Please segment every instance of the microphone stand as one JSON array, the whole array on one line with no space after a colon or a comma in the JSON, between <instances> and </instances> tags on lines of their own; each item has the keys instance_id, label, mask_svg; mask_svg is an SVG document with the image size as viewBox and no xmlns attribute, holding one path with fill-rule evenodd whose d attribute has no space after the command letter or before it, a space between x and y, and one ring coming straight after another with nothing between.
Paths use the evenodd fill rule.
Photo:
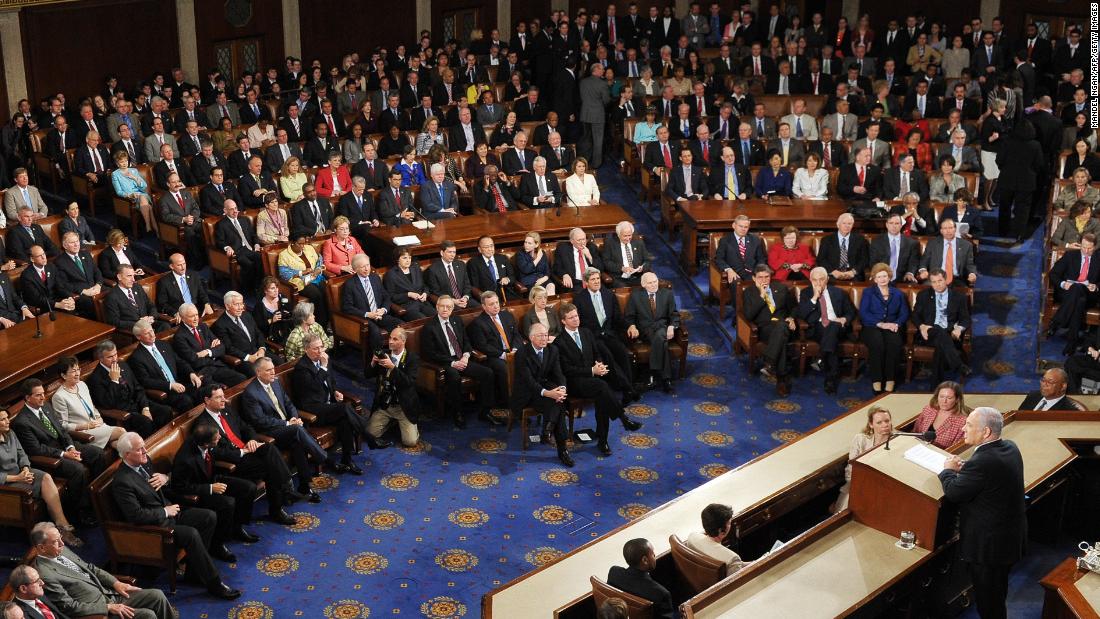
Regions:
<instances>
[{"instance_id":1,"label":"microphone stand","mask_svg":"<svg viewBox=\"0 0 1100 619\"><path fill-rule=\"evenodd\" d=\"M925 442L930 443L934 441L936 437L935 429L930 429L922 433L912 432L895 432L890 435L887 440L884 447L885 451L890 449L890 440L895 437L902 436L910 436L919 438Z\"/></svg>"},{"instance_id":2,"label":"microphone stand","mask_svg":"<svg viewBox=\"0 0 1100 619\"><path fill-rule=\"evenodd\" d=\"M418 216L427 223L427 229L431 229L435 228L435 224L433 223L416 207L414 202L410 202L409 210L413 210L414 214ZM400 215L397 216L400 217Z\"/></svg>"}]
</instances>

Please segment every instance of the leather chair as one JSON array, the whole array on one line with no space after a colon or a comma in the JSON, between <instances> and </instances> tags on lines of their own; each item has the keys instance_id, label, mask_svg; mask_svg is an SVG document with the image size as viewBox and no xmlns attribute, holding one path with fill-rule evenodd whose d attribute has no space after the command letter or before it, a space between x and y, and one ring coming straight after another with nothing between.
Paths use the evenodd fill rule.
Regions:
<instances>
[{"instance_id":1,"label":"leather chair","mask_svg":"<svg viewBox=\"0 0 1100 619\"><path fill-rule=\"evenodd\" d=\"M710 557L687 546L675 533L669 537L671 555L676 566L678 572L690 586L693 594L697 594L725 578L727 574L727 566L725 562Z\"/></svg>"},{"instance_id":2,"label":"leather chair","mask_svg":"<svg viewBox=\"0 0 1100 619\"><path fill-rule=\"evenodd\" d=\"M118 220L128 220L130 223L130 228L131 232L130 237L135 239L140 237L141 228L143 227L143 219L136 205L128 199L111 194L113 195L112 202L115 215ZM155 187L151 164L143 163L133 167L134 169L142 175L150 192Z\"/></svg>"},{"instance_id":3,"label":"leather chair","mask_svg":"<svg viewBox=\"0 0 1100 619\"><path fill-rule=\"evenodd\" d=\"M629 617L633 619L653 619L653 602L611 586L596 576L591 576L590 579L595 607L599 608L608 598L618 598L624 601L627 605Z\"/></svg>"}]
</instances>

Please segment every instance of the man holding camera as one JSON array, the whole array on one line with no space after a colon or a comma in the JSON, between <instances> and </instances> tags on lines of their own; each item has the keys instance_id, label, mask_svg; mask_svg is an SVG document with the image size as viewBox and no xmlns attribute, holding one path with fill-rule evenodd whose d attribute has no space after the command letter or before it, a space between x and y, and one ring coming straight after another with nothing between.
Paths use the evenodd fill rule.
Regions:
<instances>
[{"instance_id":1,"label":"man holding camera","mask_svg":"<svg viewBox=\"0 0 1100 619\"><path fill-rule=\"evenodd\" d=\"M366 377L376 379L376 394L371 408L372 412L368 424L368 434L375 440L377 448L391 445L383 436L392 423L396 422L400 431L402 444L409 448L416 446L419 438L418 422L420 403L416 388L416 379L419 363L417 355L406 348L407 334L403 328L397 326L389 334L388 347L376 351L370 365L366 369Z\"/></svg>"}]
</instances>

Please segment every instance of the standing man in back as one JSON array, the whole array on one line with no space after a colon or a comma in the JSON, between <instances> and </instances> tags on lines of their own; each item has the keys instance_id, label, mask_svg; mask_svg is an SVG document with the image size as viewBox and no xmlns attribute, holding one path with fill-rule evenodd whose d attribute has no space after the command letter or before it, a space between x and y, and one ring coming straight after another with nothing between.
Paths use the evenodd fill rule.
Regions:
<instances>
[{"instance_id":1,"label":"standing man in back","mask_svg":"<svg viewBox=\"0 0 1100 619\"><path fill-rule=\"evenodd\" d=\"M590 162L594 173L601 166L603 151L603 142L606 125L606 111L611 99L610 93L607 83L603 78L604 68L601 63L593 63L590 69L590 75L580 82L579 89L581 103L580 118L583 128L583 133L579 145L580 153Z\"/></svg>"}]
</instances>

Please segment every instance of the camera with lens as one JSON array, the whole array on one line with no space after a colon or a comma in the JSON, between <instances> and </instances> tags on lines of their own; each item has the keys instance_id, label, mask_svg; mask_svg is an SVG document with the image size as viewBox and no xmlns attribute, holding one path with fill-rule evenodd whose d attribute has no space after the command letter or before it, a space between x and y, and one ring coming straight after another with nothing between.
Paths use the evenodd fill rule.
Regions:
<instances>
[{"instance_id":1,"label":"camera with lens","mask_svg":"<svg viewBox=\"0 0 1100 619\"><path fill-rule=\"evenodd\" d=\"M383 358L388 356L390 351L385 348L380 348L375 350L373 354L375 358Z\"/></svg>"}]
</instances>

